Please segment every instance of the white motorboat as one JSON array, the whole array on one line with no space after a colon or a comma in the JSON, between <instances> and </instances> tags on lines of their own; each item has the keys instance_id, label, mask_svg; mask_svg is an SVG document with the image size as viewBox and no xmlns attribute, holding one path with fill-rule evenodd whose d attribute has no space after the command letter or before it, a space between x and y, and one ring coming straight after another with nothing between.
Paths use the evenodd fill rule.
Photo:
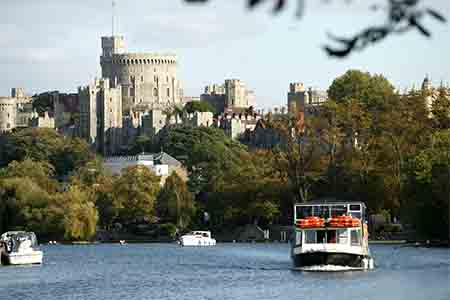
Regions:
<instances>
[{"instance_id":1,"label":"white motorboat","mask_svg":"<svg viewBox=\"0 0 450 300\"><path fill-rule=\"evenodd\" d=\"M0 236L0 243L2 243L4 249L2 254L1 252L1 259L2 263L10 265L35 264L41 264L43 259L43 252L38 249L38 245L37 241L36 236L33 232L15 231L11 231L5 233Z\"/></svg>"},{"instance_id":2,"label":"white motorboat","mask_svg":"<svg viewBox=\"0 0 450 300\"><path fill-rule=\"evenodd\" d=\"M180 237L180 245L183 246L212 246L216 245L216 240L211 237L211 232L209 231L192 231Z\"/></svg>"},{"instance_id":3,"label":"white motorboat","mask_svg":"<svg viewBox=\"0 0 450 300\"><path fill-rule=\"evenodd\" d=\"M370 254L368 243L368 233L366 207L364 203L360 202L347 202L335 201L331 202L323 201L317 201L315 202L295 205L295 235L292 244L292 249L291 256L295 267L301 270L314 271L332 271L355 270L365 270L374 268L374 261Z\"/></svg>"}]
</instances>

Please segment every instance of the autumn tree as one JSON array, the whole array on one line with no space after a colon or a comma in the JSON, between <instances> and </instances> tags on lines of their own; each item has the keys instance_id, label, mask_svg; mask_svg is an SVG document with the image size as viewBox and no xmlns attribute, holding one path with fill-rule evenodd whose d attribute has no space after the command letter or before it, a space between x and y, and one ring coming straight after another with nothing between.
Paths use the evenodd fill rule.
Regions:
<instances>
[{"instance_id":1,"label":"autumn tree","mask_svg":"<svg viewBox=\"0 0 450 300\"><path fill-rule=\"evenodd\" d=\"M120 208L119 215L119 219L126 223L130 223L142 220L151 220L155 215L155 203L160 187L160 178L153 173L145 166L141 165L137 165L122 170L122 173L119 178L115 181L113 194Z\"/></svg>"},{"instance_id":2,"label":"autumn tree","mask_svg":"<svg viewBox=\"0 0 450 300\"><path fill-rule=\"evenodd\" d=\"M193 195L189 191L186 183L174 172L166 179L166 180L164 185L159 194L157 200L157 214L162 220L166 220L176 224L179 228L184 228L188 226L191 218L195 212L195 207Z\"/></svg>"}]
</instances>

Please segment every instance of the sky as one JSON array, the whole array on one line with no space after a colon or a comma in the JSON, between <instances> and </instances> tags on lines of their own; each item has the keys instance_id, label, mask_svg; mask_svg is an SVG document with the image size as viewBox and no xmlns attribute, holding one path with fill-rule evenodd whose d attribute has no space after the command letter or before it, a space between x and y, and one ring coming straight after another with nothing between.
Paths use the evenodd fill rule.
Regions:
<instances>
[{"instance_id":1,"label":"sky","mask_svg":"<svg viewBox=\"0 0 450 300\"><path fill-rule=\"evenodd\" d=\"M363 29L368 25L380 24L384 20L382 11L374 12L368 8L374 3L383 3L387 1L334 0L330 1L306 0L302 17L296 17L297 0L290 0L290 6L280 14L275 15L271 13L272 0L251 11L246 8L246 0L211 0L205 5L188 5L182 0L116 0L116 33L124 36L127 50L131 52L169 52L178 55L178 76L186 96L199 96L208 83L223 83L226 78L239 78L255 91L259 108L286 104L289 82L300 82L315 88L326 90L334 79L352 68L383 75L401 90L420 85L426 73L436 86L441 82L450 83L450 23L442 24L428 16L423 19L424 25L432 31L431 40L414 31L393 36L360 52L356 52L344 59L329 58L322 49L323 45L331 43L326 33L349 36ZM55 89L64 92L76 92L78 87L86 85L101 74L99 62L101 36L111 35L111 0L1 0L0 5L0 95L9 96L11 87L23 87L29 95ZM450 19L450 0L422 0L423 5L434 8Z\"/></svg>"}]
</instances>

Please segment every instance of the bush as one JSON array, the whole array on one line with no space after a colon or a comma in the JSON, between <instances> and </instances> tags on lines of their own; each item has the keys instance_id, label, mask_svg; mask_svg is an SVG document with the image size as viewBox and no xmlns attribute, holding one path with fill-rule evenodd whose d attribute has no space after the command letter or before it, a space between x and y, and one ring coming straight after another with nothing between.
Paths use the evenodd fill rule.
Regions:
<instances>
[{"instance_id":1,"label":"bush","mask_svg":"<svg viewBox=\"0 0 450 300\"><path fill-rule=\"evenodd\" d=\"M166 224L161 224L159 227L159 235L162 236L167 236L173 239L175 236L177 231L177 227L174 224L170 223L164 223Z\"/></svg>"}]
</instances>

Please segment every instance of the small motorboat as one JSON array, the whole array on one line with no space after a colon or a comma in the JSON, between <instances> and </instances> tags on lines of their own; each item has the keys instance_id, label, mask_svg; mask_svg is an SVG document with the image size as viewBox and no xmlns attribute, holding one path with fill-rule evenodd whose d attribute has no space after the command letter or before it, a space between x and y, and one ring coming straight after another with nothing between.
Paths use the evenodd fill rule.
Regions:
<instances>
[{"instance_id":1,"label":"small motorboat","mask_svg":"<svg viewBox=\"0 0 450 300\"><path fill-rule=\"evenodd\" d=\"M119 244L122 245L126 245L126 241L124 240L119 240Z\"/></svg>"},{"instance_id":2,"label":"small motorboat","mask_svg":"<svg viewBox=\"0 0 450 300\"><path fill-rule=\"evenodd\" d=\"M216 245L216 240L211 237L211 232L209 231L192 231L180 237L180 245L183 246L212 246Z\"/></svg>"},{"instance_id":3,"label":"small motorboat","mask_svg":"<svg viewBox=\"0 0 450 300\"><path fill-rule=\"evenodd\" d=\"M41 264L43 259L43 252L39 250L37 241L36 236L33 232L15 231L11 231L5 233L0 236L0 243L4 246L0 246L0 250L2 247L4 251L0 251L1 255L1 261L3 264L10 265L35 264Z\"/></svg>"}]
</instances>

